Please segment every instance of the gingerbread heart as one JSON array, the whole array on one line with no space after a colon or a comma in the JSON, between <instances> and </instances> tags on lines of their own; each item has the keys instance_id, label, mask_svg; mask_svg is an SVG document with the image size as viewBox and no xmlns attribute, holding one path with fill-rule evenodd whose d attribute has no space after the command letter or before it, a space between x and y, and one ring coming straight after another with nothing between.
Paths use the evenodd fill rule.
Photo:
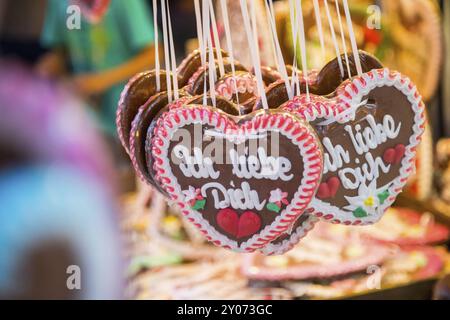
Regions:
<instances>
[{"instance_id":1,"label":"gingerbread heart","mask_svg":"<svg viewBox=\"0 0 450 320\"><path fill-rule=\"evenodd\" d=\"M155 127L147 138L147 153L155 173L155 180L169 196L180 208L185 217L200 229L210 241L217 245L241 252L251 252L262 247L282 234L301 216L316 192L323 169L320 143L313 129L302 120L285 112L275 111L259 111L245 117L234 117L212 107L196 105L187 105L164 112L159 118Z\"/></svg>"},{"instance_id":2,"label":"gingerbread heart","mask_svg":"<svg viewBox=\"0 0 450 320\"><path fill-rule=\"evenodd\" d=\"M370 224L379 220L387 208L391 206L405 184L409 175L414 171L414 160L416 149L424 129L425 117L425 107L415 87L409 79L396 72L392 72L387 69L380 69L371 71L344 83L337 89L335 97L330 99L313 95L308 103L306 96L301 96L284 105L281 109L293 112L313 124L322 142L324 150L324 168L323 181L326 182L336 178L340 179L340 187L332 198L331 192L324 187L311 203L307 212L334 223L353 224Z\"/></svg>"},{"instance_id":3,"label":"gingerbread heart","mask_svg":"<svg viewBox=\"0 0 450 320\"><path fill-rule=\"evenodd\" d=\"M210 88L209 79L210 65L205 65L198 68L196 72L191 76L188 82L187 89L188 92L193 95L197 95L204 94L205 88ZM232 73L232 64L229 59L225 58L224 61L224 69L225 73ZM237 61L234 61L234 65L235 71L241 71L245 72L247 71L245 67ZM220 71L219 65L215 63L215 71L212 71L217 75L219 75Z\"/></svg>"},{"instance_id":4,"label":"gingerbread heart","mask_svg":"<svg viewBox=\"0 0 450 320\"><path fill-rule=\"evenodd\" d=\"M201 55L201 50L195 50L187 56L180 64L177 69L177 74L178 72L180 83L187 83L194 73L202 66ZM222 57L224 58L228 57L228 53L223 50L221 50ZM218 54L217 49L213 49L214 58L217 58ZM205 56L208 56L210 50L206 50Z\"/></svg>"},{"instance_id":5,"label":"gingerbread heart","mask_svg":"<svg viewBox=\"0 0 450 320\"><path fill-rule=\"evenodd\" d=\"M152 70L153 71L146 71L138 74L131 78L123 90L118 104L118 108L116 114L116 124L119 138L127 153L130 153L129 147L130 135L130 131L132 127L132 122L142 106L154 95L160 92L163 92L167 90L165 81L160 81L160 91L157 90L157 79L156 71ZM161 71L160 76L163 77L166 75L165 71Z\"/></svg>"},{"instance_id":6,"label":"gingerbread heart","mask_svg":"<svg viewBox=\"0 0 450 320\"><path fill-rule=\"evenodd\" d=\"M255 77L250 73L242 71L237 71L234 75L231 73L226 75L217 81L215 86L217 94L223 97L227 100L232 101L235 103L245 103L250 99L256 96L257 92L257 82Z\"/></svg>"}]
</instances>

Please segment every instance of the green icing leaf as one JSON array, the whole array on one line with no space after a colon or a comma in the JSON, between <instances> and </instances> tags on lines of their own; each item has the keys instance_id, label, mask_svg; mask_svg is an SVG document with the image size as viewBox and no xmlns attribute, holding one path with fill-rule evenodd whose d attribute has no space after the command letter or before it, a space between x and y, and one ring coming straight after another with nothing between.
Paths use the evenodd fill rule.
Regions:
<instances>
[{"instance_id":1,"label":"green icing leaf","mask_svg":"<svg viewBox=\"0 0 450 320\"><path fill-rule=\"evenodd\" d=\"M279 211L282 209L279 207L274 203L268 203L266 207L269 210L274 212L279 213Z\"/></svg>"},{"instance_id":2,"label":"green icing leaf","mask_svg":"<svg viewBox=\"0 0 450 320\"><path fill-rule=\"evenodd\" d=\"M206 203L206 199L202 199L204 200L197 200L195 204L192 208L194 210L200 210L204 209Z\"/></svg>"},{"instance_id":3,"label":"green icing leaf","mask_svg":"<svg viewBox=\"0 0 450 320\"><path fill-rule=\"evenodd\" d=\"M357 208L357 209L353 211L353 213L354 217L358 218L367 217L367 215L368 215L366 211L360 207Z\"/></svg>"},{"instance_id":4,"label":"green icing leaf","mask_svg":"<svg viewBox=\"0 0 450 320\"><path fill-rule=\"evenodd\" d=\"M385 200L389 197L389 193L387 190L377 195L378 198L380 202L380 204L384 204Z\"/></svg>"}]
</instances>

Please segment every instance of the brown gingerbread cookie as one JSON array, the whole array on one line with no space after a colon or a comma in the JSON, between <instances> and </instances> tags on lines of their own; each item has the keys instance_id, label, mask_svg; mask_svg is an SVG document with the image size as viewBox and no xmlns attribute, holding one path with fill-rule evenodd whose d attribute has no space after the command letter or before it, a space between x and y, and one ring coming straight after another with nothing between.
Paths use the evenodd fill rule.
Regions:
<instances>
[{"instance_id":1,"label":"brown gingerbread cookie","mask_svg":"<svg viewBox=\"0 0 450 320\"><path fill-rule=\"evenodd\" d=\"M152 167L155 173L155 179L177 205L188 220L194 223L208 239L215 244L240 252L250 252L262 247L286 231L302 213L320 180L321 164L321 148L312 129L303 121L287 113L275 111L259 111L248 116L234 117L208 106L194 105L183 105L163 113L157 121L154 130L147 138L147 153L152 159Z\"/></svg>"}]
</instances>

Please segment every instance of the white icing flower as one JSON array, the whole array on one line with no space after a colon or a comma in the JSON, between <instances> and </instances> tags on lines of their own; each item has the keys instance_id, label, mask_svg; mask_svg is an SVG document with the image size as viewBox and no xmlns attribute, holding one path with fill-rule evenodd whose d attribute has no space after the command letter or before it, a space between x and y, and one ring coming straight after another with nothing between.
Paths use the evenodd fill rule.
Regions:
<instances>
[{"instance_id":1,"label":"white icing flower","mask_svg":"<svg viewBox=\"0 0 450 320\"><path fill-rule=\"evenodd\" d=\"M344 208L350 211L355 212L355 210L361 209L365 211L369 215L374 215L379 213L380 207L380 200L378 196L385 188L376 189L376 180L374 180L367 186L363 183L360 184L358 191L358 196L354 197L345 197L349 204L350 205Z\"/></svg>"},{"instance_id":2,"label":"white icing flower","mask_svg":"<svg viewBox=\"0 0 450 320\"><path fill-rule=\"evenodd\" d=\"M269 202L271 203L275 203L280 205L281 203L288 204L287 200L286 199L288 194L287 192L283 192L281 189L277 188L277 189L271 191L270 194Z\"/></svg>"}]
</instances>

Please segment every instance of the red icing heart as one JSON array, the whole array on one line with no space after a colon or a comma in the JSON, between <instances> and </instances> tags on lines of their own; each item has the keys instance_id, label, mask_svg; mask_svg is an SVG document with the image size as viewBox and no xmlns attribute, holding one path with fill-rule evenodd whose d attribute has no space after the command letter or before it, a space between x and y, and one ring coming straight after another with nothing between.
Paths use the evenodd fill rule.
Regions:
<instances>
[{"instance_id":1,"label":"red icing heart","mask_svg":"<svg viewBox=\"0 0 450 320\"><path fill-rule=\"evenodd\" d=\"M255 213L251 211L246 211L240 216L238 229L237 238L243 238L254 234L260 229L261 225L261 218Z\"/></svg>"},{"instance_id":2,"label":"red icing heart","mask_svg":"<svg viewBox=\"0 0 450 320\"><path fill-rule=\"evenodd\" d=\"M239 219L237 212L232 209L228 208L219 211L216 218L218 226L221 228L227 233L235 237L238 233L238 229Z\"/></svg>"},{"instance_id":3,"label":"red icing heart","mask_svg":"<svg viewBox=\"0 0 450 320\"><path fill-rule=\"evenodd\" d=\"M330 190L327 182L324 182L320 184L317 192L316 197L320 199L325 199L330 197Z\"/></svg>"},{"instance_id":4,"label":"red icing heart","mask_svg":"<svg viewBox=\"0 0 450 320\"><path fill-rule=\"evenodd\" d=\"M390 164L399 164L401 161L405 153L406 149L406 148L403 144L399 144L394 147L396 148L389 148L384 152L383 157L384 162Z\"/></svg>"},{"instance_id":5,"label":"red icing heart","mask_svg":"<svg viewBox=\"0 0 450 320\"><path fill-rule=\"evenodd\" d=\"M397 144L395 148L395 164L399 164L401 161L405 153L406 149L406 147L402 144Z\"/></svg>"},{"instance_id":6,"label":"red icing heart","mask_svg":"<svg viewBox=\"0 0 450 320\"><path fill-rule=\"evenodd\" d=\"M226 208L219 211L217 215L217 222L220 228L229 234L239 239L255 234L261 227L261 218L255 213L251 211L246 211L239 217L237 212L230 208Z\"/></svg>"},{"instance_id":7,"label":"red icing heart","mask_svg":"<svg viewBox=\"0 0 450 320\"><path fill-rule=\"evenodd\" d=\"M391 164L394 163L395 159L395 149L393 148L390 148L386 149L383 155L383 159L385 163Z\"/></svg>"},{"instance_id":8,"label":"red icing heart","mask_svg":"<svg viewBox=\"0 0 450 320\"><path fill-rule=\"evenodd\" d=\"M339 178L335 177L331 177L328 181L328 185L330 190L330 196L333 197L335 196L341 184Z\"/></svg>"},{"instance_id":9,"label":"red icing heart","mask_svg":"<svg viewBox=\"0 0 450 320\"><path fill-rule=\"evenodd\" d=\"M327 182L324 182L320 184L316 197L320 199L324 199L328 198L333 197L335 196L341 184L339 178L335 177L331 177Z\"/></svg>"}]
</instances>

